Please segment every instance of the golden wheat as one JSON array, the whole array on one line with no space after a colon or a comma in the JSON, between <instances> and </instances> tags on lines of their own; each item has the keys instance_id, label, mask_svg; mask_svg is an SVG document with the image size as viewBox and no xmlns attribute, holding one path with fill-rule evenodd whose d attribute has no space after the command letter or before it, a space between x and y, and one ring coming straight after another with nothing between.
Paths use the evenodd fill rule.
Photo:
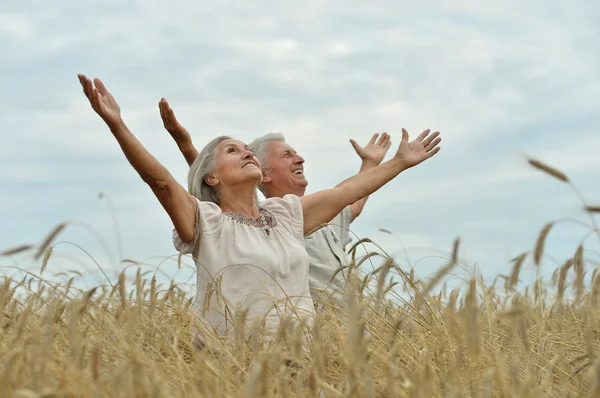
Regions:
<instances>
[{"instance_id":1,"label":"golden wheat","mask_svg":"<svg viewBox=\"0 0 600 398\"><path fill-rule=\"evenodd\" d=\"M530 165L537 169L542 171L564 182L569 182L568 178L565 174L550 166L538 160L534 159L529 159L528 161Z\"/></svg>"},{"instance_id":2,"label":"golden wheat","mask_svg":"<svg viewBox=\"0 0 600 398\"><path fill-rule=\"evenodd\" d=\"M343 300L333 299L321 306L312 322L295 322L288 318L282 319L278 332L269 335L260 321L248 323L248 310L231 309L234 332L231 340L218 337L196 319L191 308L192 298L174 279L163 285L153 273L143 272L139 265L133 278L122 269L118 283L83 289L77 287L82 275L68 272L65 281L50 282L24 270L22 279L5 278L0 283L0 397L276 397L479 397L598 396L600 392L600 334L600 274L594 271L586 284L585 269L592 265L582 244L554 274L550 282L542 280L539 271L548 233L555 224L551 221L542 228L532 253L539 275L533 286L518 286L528 251L514 258L510 276L498 275L490 284L472 274L465 286L444 286L438 291L434 289L459 262L459 239L455 241L450 261L427 281L420 280L413 266L407 274L393 259L365 247L373 241L362 238L349 249L352 264L337 271L348 270L348 286ZM40 272L48 275L48 260L53 252L52 242L67 224L60 224L46 237L33 256L38 259L46 252ZM564 174L535 160L529 163L564 182L570 181ZM33 246L25 245L0 252L1 257L27 253ZM209 291L219 293L221 279L210 282ZM365 271L366 264L382 259L381 265ZM504 291L495 287L498 278L506 280ZM572 266L575 274L571 284L567 275ZM359 255L357 247L364 247L366 254ZM180 256L176 268L182 269Z\"/></svg>"}]
</instances>

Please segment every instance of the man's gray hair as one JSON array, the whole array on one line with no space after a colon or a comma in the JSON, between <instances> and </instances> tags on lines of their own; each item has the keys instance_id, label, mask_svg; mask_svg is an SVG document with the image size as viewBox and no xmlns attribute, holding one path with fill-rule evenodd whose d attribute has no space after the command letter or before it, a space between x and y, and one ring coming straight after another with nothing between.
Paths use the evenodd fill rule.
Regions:
<instances>
[{"instance_id":1,"label":"man's gray hair","mask_svg":"<svg viewBox=\"0 0 600 398\"><path fill-rule=\"evenodd\" d=\"M188 175L188 190L191 195L197 198L201 201L208 201L219 205L219 197L215 188L207 184L205 178L215 167L215 155L216 149L219 143L232 137L224 136L219 136L208 143L199 154L191 166Z\"/></svg>"},{"instance_id":2,"label":"man's gray hair","mask_svg":"<svg viewBox=\"0 0 600 398\"><path fill-rule=\"evenodd\" d=\"M281 133L269 133L252 141L249 145L250 150L251 150L261 163L261 168L263 169L268 167L268 152L266 149L266 144L270 142L285 142L285 136ZM258 189L266 196L263 185L259 183Z\"/></svg>"},{"instance_id":3,"label":"man's gray hair","mask_svg":"<svg viewBox=\"0 0 600 398\"><path fill-rule=\"evenodd\" d=\"M252 141L249 145L250 149L259 160L261 162L261 166L264 168L268 167L268 154L266 148L266 144L270 142L285 142L285 138L283 134L279 133L269 133Z\"/></svg>"}]
</instances>

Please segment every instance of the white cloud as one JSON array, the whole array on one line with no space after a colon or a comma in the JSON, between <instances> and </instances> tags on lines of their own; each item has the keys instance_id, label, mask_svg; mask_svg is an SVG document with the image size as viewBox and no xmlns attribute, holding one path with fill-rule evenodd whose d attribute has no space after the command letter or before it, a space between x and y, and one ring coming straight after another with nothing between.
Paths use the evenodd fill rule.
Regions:
<instances>
[{"instance_id":1,"label":"white cloud","mask_svg":"<svg viewBox=\"0 0 600 398\"><path fill-rule=\"evenodd\" d=\"M31 38L34 34L36 28L26 15L18 14L8 14L0 13L0 38L2 33L8 34L9 35L20 41L24 41Z\"/></svg>"},{"instance_id":2,"label":"white cloud","mask_svg":"<svg viewBox=\"0 0 600 398\"><path fill-rule=\"evenodd\" d=\"M27 234L43 235L55 220L79 214L111 231L97 208L84 200L102 190L110 194L124 214L123 230L133 253L171 251L167 218L120 153L118 145L84 98L75 76L79 72L101 77L117 97L129 126L142 142L185 184L186 165L159 120L156 101L165 96L200 147L216 134L229 134L247 141L270 130L282 131L305 158L311 191L331 186L358 170L359 162L347 140L352 137L364 143L373 132L390 131L396 148L403 126L414 136L426 127L443 132L442 152L434 160L407 173L373 196L355 228L372 232L383 217L416 246L449 247L456 233L465 233L466 249L474 259L513 255L521 239L529 239L549 212L564 208L568 214L577 214L558 186L527 166L523 154L541 158L582 182L599 167L597 128L600 93L600 55L593 1L573 5L567 1L522 3L515 0L497 2L430 0L415 5L386 1L374 4L308 1L296 6L260 1L245 6L236 2L151 2L96 1L80 3L23 1L0 15L0 45L7 57L3 58L0 122L3 126L3 144L0 148L0 180L11 195L0 198L0 217L12 226L28 221L18 233L0 229L0 241L9 244L27 240ZM533 186L553 190L556 199L537 206ZM499 249L497 243L513 224L525 219L533 224L513 233ZM63 205L45 216L40 201ZM600 196L598 189L586 187L590 194ZM497 214L485 209L497 205Z\"/></svg>"}]
</instances>

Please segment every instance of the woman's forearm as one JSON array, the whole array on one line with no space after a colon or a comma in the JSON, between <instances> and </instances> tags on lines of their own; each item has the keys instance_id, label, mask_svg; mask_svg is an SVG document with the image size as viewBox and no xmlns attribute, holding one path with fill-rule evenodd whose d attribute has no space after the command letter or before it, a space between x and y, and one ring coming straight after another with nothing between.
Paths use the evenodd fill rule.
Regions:
<instances>
[{"instance_id":1,"label":"woman's forearm","mask_svg":"<svg viewBox=\"0 0 600 398\"><path fill-rule=\"evenodd\" d=\"M363 171L345 180L334 189L343 191L343 195L347 206L371 194L376 191L407 168L401 160L394 158L377 166Z\"/></svg>"},{"instance_id":2,"label":"woman's forearm","mask_svg":"<svg viewBox=\"0 0 600 398\"><path fill-rule=\"evenodd\" d=\"M347 206L373 193L406 169L404 162L395 158L376 167L362 172L349 178L334 188L303 196L301 199L303 209L304 227L305 233L309 233L322 223L328 222L332 219Z\"/></svg>"},{"instance_id":3,"label":"woman's forearm","mask_svg":"<svg viewBox=\"0 0 600 398\"><path fill-rule=\"evenodd\" d=\"M123 121L113 126L108 126L118 142L124 154L130 163L144 181L152 187L166 183L172 177L168 170L155 158L147 150L130 131Z\"/></svg>"},{"instance_id":4,"label":"woman's forearm","mask_svg":"<svg viewBox=\"0 0 600 398\"><path fill-rule=\"evenodd\" d=\"M122 121L110 128L128 160L144 181L148 184L171 219L178 234L184 242L191 242L194 238L194 232L195 216L197 207L196 200L177 182L166 168L158 160L153 157L129 130Z\"/></svg>"}]
</instances>

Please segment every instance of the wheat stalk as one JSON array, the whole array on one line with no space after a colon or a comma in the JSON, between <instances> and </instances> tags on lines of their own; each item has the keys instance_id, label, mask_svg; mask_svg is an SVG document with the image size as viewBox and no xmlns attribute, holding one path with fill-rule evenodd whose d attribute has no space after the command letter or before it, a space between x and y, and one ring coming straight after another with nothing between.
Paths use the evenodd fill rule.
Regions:
<instances>
[{"instance_id":1,"label":"wheat stalk","mask_svg":"<svg viewBox=\"0 0 600 398\"><path fill-rule=\"evenodd\" d=\"M529 164L535 168L564 182L568 183L570 181L565 174L550 166L538 160L534 159L528 159Z\"/></svg>"}]
</instances>

